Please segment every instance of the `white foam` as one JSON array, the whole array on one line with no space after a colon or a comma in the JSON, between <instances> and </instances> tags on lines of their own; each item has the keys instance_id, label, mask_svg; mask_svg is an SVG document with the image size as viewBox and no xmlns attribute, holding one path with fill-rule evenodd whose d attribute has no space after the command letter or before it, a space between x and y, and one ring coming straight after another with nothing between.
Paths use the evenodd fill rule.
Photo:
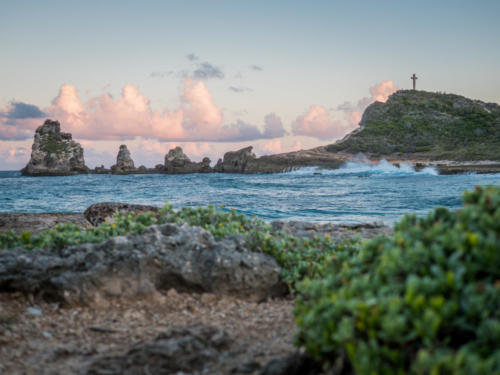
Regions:
<instances>
[{"instance_id":1,"label":"white foam","mask_svg":"<svg viewBox=\"0 0 500 375\"><path fill-rule=\"evenodd\" d=\"M329 169L322 169L318 167L306 167L295 170L289 173L300 175L313 175L319 173L323 175L357 175L361 176L380 175L397 175L406 176L410 175L429 176L435 176L440 175L435 167L426 167L416 172L412 165L408 163L403 163L398 166L396 166L384 159L376 163L364 161L354 161L348 162L340 168L331 170Z\"/></svg>"}]
</instances>

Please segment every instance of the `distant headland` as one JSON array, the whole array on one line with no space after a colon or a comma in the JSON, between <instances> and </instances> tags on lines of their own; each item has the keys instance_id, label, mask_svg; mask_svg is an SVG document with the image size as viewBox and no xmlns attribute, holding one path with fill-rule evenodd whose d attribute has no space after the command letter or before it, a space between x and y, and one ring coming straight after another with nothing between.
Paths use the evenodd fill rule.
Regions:
<instances>
[{"instance_id":1,"label":"distant headland","mask_svg":"<svg viewBox=\"0 0 500 375\"><path fill-rule=\"evenodd\" d=\"M179 146L169 151L162 164L157 164L153 169L142 166L136 167L125 144L120 146L115 165L108 169L103 166L92 169L85 166L83 147L73 140L71 134L62 132L59 121L46 120L36 131L30 160L21 173L27 176L58 176L90 173L103 174L144 174L149 173L172 174L201 173L270 173L283 172L306 166L315 166L331 169L338 168L361 153L370 161L377 161L384 158L396 165L400 163L411 163L416 169L434 165L443 174L470 172L485 173L500 173L500 108L498 104L469 99L459 95L410 90L400 90L393 94L385 103L375 102L365 110L359 128L334 144L307 150L256 157L251 146L235 151L227 152L212 168L210 158L205 158L200 162L192 162Z\"/></svg>"}]
</instances>

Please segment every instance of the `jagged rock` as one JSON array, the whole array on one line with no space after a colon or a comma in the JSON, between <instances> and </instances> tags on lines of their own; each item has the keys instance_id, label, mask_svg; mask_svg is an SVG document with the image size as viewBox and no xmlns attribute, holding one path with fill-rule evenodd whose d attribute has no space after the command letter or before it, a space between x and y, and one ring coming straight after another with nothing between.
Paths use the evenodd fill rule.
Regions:
<instances>
[{"instance_id":1,"label":"jagged rock","mask_svg":"<svg viewBox=\"0 0 500 375\"><path fill-rule=\"evenodd\" d=\"M208 173L212 172L212 168L210 166L210 158L205 157L201 163L192 162L189 158L183 151L181 147L177 147L168 151L168 153L165 157L165 162L163 172L170 174L176 174L199 173Z\"/></svg>"},{"instance_id":2,"label":"jagged rock","mask_svg":"<svg viewBox=\"0 0 500 375\"><path fill-rule=\"evenodd\" d=\"M27 250L16 248L0 252L0 291L19 292L35 295L50 301L57 301L67 304L84 304L116 298L127 298L156 294L161 290L175 289L180 292L205 292L259 301L286 294L287 288L280 278L281 269L271 256L249 250L245 243L231 235L217 242L210 233L202 228L185 225L164 224L147 227L141 235L117 236L99 244L87 244L69 247L59 251Z\"/></svg>"},{"instance_id":3,"label":"jagged rock","mask_svg":"<svg viewBox=\"0 0 500 375\"><path fill-rule=\"evenodd\" d=\"M231 151L224 154L223 160L219 160L217 164L214 169L216 172L233 173L245 173L248 162L256 159L256 155L252 152L253 146L249 146L244 148L237 151Z\"/></svg>"},{"instance_id":4,"label":"jagged rock","mask_svg":"<svg viewBox=\"0 0 500 375\"><path fill-rule=\"evenodd\" d=\"M175 327L163 333L159 334L153 342L136 344L125 355L107 356L103 357L91 364L87 373L89 375L132 375L146 373L154 374L203 373L209 363L218 360L221 352L227 350L232 342L227 333L220 328L201 324L197 324L189 327ZM145 373L144 369L149 369Z\"/></svg>"},{"instance_id":5,"label":"jagged rock","mask_svg":"<svg viewBox=\"0 0 500 375\"><path fill-rule=\"evenodd\" d=\"M96 226L111 218L116 213L126 214L133 212L139 213L150 212L156 212L160 209L154 206L146 205L133 204L113 202L102 202L100 203L93 204L87 208L84 212L84 216L92 225Z\"/></svg>"},{"instance_id":6,"label":"jagged rock","mask_svg":"<svg viewBox=\"0 0 500 375\"><path fill-rule=\"evenodd\" d=\"M118 152L116 164L111 167L111 170L115 173L129 172L135 170L135 166L130 154L130 152L127 147L126 145L120 145L119 152Z\"/></svg>"},{"instance_id":7,"label":"jagged rock","mask_svg":"<svg viewBox=\"0 0 500 375\"><path fill-rule=\"evenodd\" d=\"M85 165L83 153L83 149L79 143L73 141L70 133L62 133L60 130L60 122L54 121L48 119L40 126L36 130L32 147L31 158L26 167L21 170L23 175L34 176L69 175L89 172L89 170Z\"/></svg>"},{"instance_id":8,"label":"jagged rock","mask_svg":"<svg viewBox=\"0 0 500 375\"><path fill-rule=\"evenodd\" d=\"M102 166L96 167L92 170L92 173L99 174L105 174L110 173L110 170L106 169L103 164Z\"/></svg>"},{"instance_id":9,"label":"jagged rock","mask_svg":"<svg viewBox=\"0 0 500 375\"><path fill-rule=\"evenodd\" d=\"M283 221L279 220L271 223L272 227L272 232L282 232L299 237L303 237L312 238L316 236L322 237L329 236L337 242L341 242L347 239L352 239L358 237L362 239L367 239L375 237L379 235L391 235L393 231L392 228L381 223L316 223L296 221Z\"/></svg>"},{"instance_id":10,"label":"jagged rock","mask_svg":"<svg viewBox=\"0 0 500 375\"><path fill-rule=\"evenodd\" d=\"M28 231L33 235L37 234L45 230L51 229L57 225L69 222L80 226L84 228L91 226L91 225L82 214L72 213L0 213L0 232L5 232L12 229L15 233L20 234L23 232Z\"/></svg>"}]
</instances>

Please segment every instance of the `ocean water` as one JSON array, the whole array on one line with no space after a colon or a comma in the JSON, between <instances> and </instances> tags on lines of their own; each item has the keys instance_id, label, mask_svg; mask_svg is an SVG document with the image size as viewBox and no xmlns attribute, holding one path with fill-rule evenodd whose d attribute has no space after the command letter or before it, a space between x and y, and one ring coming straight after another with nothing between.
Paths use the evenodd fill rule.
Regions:
<instances>
[{"instance_id":1,"label":"ocean water","mask_svg":"<svg viewBox=\"0 0 500 375\"><path fill-rule=\"evenodd\" d=\"M375 165L352 162L337 170L322 170L310 167L286 173L246 175L234 174L148 175L83 175L63 177L22 177L19 172L0 172L0 212L82 212L91 204L105 201L126 202L162 206L166 199L176 207L186 206L197 206L211 204L234 208L249 215L254 214L266 220L283 219L322 222L382 222L391 224L406 213L425 215L430 209L441 206L453 209L460 208L462 191L472 189L477 185L500 185L500 174L486 174L439 175L432 167L416 172L408 164L397 168L387 162L383 161Z\"/></svg>"}]
</instances>

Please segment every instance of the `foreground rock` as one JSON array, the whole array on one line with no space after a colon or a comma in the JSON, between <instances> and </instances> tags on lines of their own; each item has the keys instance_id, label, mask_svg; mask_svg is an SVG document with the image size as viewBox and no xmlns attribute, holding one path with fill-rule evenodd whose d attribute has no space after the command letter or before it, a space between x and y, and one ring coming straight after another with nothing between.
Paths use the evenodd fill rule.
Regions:
<instances>
[{"instance_id":1,"label":"foreground rock","mask_svg":"<svg viewBox=\"0 0 500 375\"><path fill-rule=\"evenodd\" d=\"M294 236L312 238L317 236L322 237L328 236L337 242L341 242L348 239L360 238L361 239L369 239L381 235L392 235L393 231L391 227L380 223L317 223L294 221L274 221L272 224L272 231L277 232L281 231Z\"/></svg>"},{"instance_id":2,"label":"foreground rock","mask_svg":"<svg viewBox=\"0 0 500 375\"><path fill-rule=\"evenodd\" d=\"M33 235L49 229L51 229L60 224L71 223L84 228L91 226L91 224L82 214L74 213L0 213L0 232L5 232L11 230L18 234L28 231Z\"/></svg>"},{"instance_id":3,"label":"foreground rock","mask_svg":"<svg viewBox=\"0 0 500 375\"><path fill-rule=\"evenodd\" d=\"M43 125L37 128L34 139L30 161L21 171L23 175L32 176L53 176L70 175L89 172L89 170L85 165L83 153L83 149L80 144L72 140L71 134L60 132L60 124L58 121L46 120Z\"/></svg>"},{"instance_id":4,"label":"foreground rock","mask_svg":"<svg viewBox=\"0 0 500 375\"><path fill-rule=\"evenodd\" d=\"M13 249L0 252L0 291L17 291L28 294L33 294L47 300L59 301L68 304L85 304L113 298L128 298L144 295L153 295L159 291L174 288L179 291L207 292L259 301L270 297L281 296L287 292L287 288L280 279L281 270L274 259L267 255L250 251L241 236L231 236L216 242L212 235L203 228L166 224L147 228L141 235L114 237L101 244L88 244L66 248L58 252Z\"/></svg>"},{"instance_id":5,"label":"foreground rock","mask_svg":"<svg viewBox=\"0 0 500 375\"><path fill-rule=\"evenodd\" d=\"M94 226L97 226L102 223L112 218L114 214L120 214L127 215L132 212L139 213L153 212L155 213L159 211L159 208L154 206L124 203L114 202L100 202L102 203L97 203L90 206L84 211L83 215L88 222Z\"/></svg>"},{"instance_id":6,"label":"foreground rock","mask_svg":"<svg viewBox=\"0 0 500 375\"><path fill-rule=\"evenodd\" d=\"M140 343L136 345L123 355L104 357L97 360L90 367L88 375L122 375L143 374L146 368L152 374L172 374L180 372L187 373L201 373L205 372L209 364L218 360L221 353L229 348L232 341L224 330L216 327L198 324L193 326L183 327L175 327L158 335L154 341L149 343Z\"/></svg>"},{"instance_id":7,"label":"foreground rock","mask_svg":"<svg viewBox=\"0 0 500 375\"><path fill-rule=\"evenodd\" d=\"M184 153L181 147L177 147L170 150L165 157L164 167L163 172L170 174L178 174L201 173L207 173L214 172L210 166L210 159L206 157L200 163L192 162L188 156Z\"/></svg>"}]
</instances>

